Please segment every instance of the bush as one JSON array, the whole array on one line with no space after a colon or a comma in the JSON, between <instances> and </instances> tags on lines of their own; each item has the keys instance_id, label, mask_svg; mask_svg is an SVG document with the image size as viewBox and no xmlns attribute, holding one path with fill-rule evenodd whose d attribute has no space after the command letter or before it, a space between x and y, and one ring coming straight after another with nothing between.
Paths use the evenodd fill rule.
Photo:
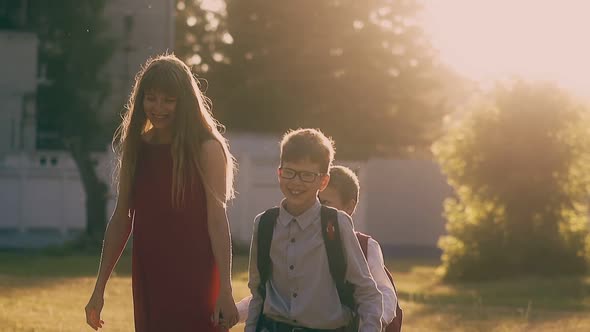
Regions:
<instances>
[{"instance_id":1,"label":"bush","mask_svg":"<svg viewBox=\"0 0 590 332\"><path fill-rule=\"evenodd\" d=\"M528 274L539 275L551 275L569 273L583 273L587 271L590 243L588 224L588 204L590 196L590 124L587 111L554 86L519 82L509 88L499 87L471 107L463 119L433 146L433 151L457 196L446 200L444 209L447 222L447 235L440 238L439 245L442 250L443 272L447 279L484 279Z\"/></svg>"}]
</instances>

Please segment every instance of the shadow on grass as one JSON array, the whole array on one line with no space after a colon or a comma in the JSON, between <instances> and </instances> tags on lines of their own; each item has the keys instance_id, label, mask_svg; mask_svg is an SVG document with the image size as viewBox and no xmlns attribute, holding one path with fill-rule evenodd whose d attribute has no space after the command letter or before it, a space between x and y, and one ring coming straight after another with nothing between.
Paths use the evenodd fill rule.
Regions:
<instances>
[{"instance_id":1,"label":"shadow on grass","mask_svg":"<svg viewBox=\"0 0 590 332\"><path fill-rule=\"evenodd\" d=\"M510 280L492 281L477 283L447 283L439 282L413 293L405 292L401 288L398 295L404 301L435 305L455 305L465 307L499 307L511 309L535 309L559 311L579 311L590 310L590 277L534 278L533 277Z\"/></svg>"},{"instance_id":2,"label":"shadow on grass","mask_svg":"<svg viewBox=\"0 0 590 332\"><path fill-rule=\"evenodd\" d=\"M57 254L44 251L11 251L9 252L0 252L0 290L42 287L57 283L67 282L67 279L80 278L96 278L101 254L77 253L68 253L61 252ZM113 274L120 277L130 277L132 269L132 259L130 251L126 251L121 257ZM248 257L243 255L236 255L233 259L233 276L247 281Z\"/></svg>"},{"instance_id":3,"label":"shadow on grass","mask_svg":"<svg viewBox=\"0 0 590 332\"><path fill-rule=\"evenodd\" d=\"M436 270L440 263L438 259L423 258L419 259L393 259L385 261L396 279L400 300L405 301L437 305L484 306L515 308L526 308L531 307L536 309L573 311L590 310L590 276L534 277L524 277L494 281L468 282L445 282L436 276Z\"/></svg>"},{"instance_id":4,"label":"shadow on grass","mask_svg":"<svg viewBox=\"0 0 590 332\"><path fill-rule=\"evenodd\" d=\"M432 301L428 303L424 303L404 315L405 326L417 325L426 320L431 331L451 331L461 327L461 331L491 331L502 324L507 325L501 330L512 331L542 331L535 328L546 324L565 324L569 321L583 320L586 316L585 311L569 310L552 310L535 308L535 305L516 307L491 306L477 303L462 304L437 303ZM568 329L557 329L561 332ZM520 327L507 328L515 325ZM578 328L574 331L583 331ZM553 329L549 331L558 331Z\"/></svg>"},{"instance_id":5,"label":"shadow on grass","mask_svg":"<svg viewBox=\"0 0 590 332\"><path fill-rule=\"evenodd\" d=\"M57 284L66 283L71 279L85 277L92 278L96 277L99 263L99 255L78 254L62 255L51 255L28 251L26 252L0 252L0 292L0 296L5 297L10 297L13 292L24 288L37 289L49 287ZM115 275L122 276L131 276L131 255L125 254L121 258L114 272Z\"/></svg>"},{"instance_id":6,"label":"shadow on grass","mask_svg":"<svg viewBox=\"0 0 590 332\"><path fill-rule=\"evenodd\" d=\"M6 298L10 298L17 292L24 289L37 290L42 290L73 281L80 278L96 278L100 255L80 254L56 255L42 254L38 252L27 252L0 252L0 296ZM131 255L125 254L121 257L113 275L122 276L131 276Z\"/></svg>"},{"instance_id":7,"label":"shadow on grass","mask_svg":"<svg viewBox=\"0 0 590 332\"><path fill-rule=\"evenodd\" d=\"M590 276L576 277L544 278L524 278L496 281L460 283L445 283L432 276L439 262L431 259L387 259L387 265L391 268L395 277L397 273L400 279L396 281L401 304L408 303L424 304L426 308L452 308L447 310L465 311L466 316L486 315L490 308L501 308L500 313L505 312L509 316L528 311L536 312L546 310L558 312L563 311L577 312L590 310ZM72 253L49 254L45 252L0 252L0 289L6 291L12 289L42 287L57 283L62 283L74 278L95 278L98 270L100 254ZM235 255L233 259L233 279L247 282L248 257L244 255ZM115 271L116 276L131 277L131 255L127 250L120 260ZM478 308L488 308L481 313Z\"/></svg>"},{"instance_id":8,"label":"shadow on grass","mask_svg":"<svg viewBox=\"0 0 590 332\"><path fill-rule=\"evenodd\" d=\"M19 277L52 278L75 277L93 277L97 275L100 258L100 254L79 254L75 253L55 255L39 252L24 251L26 252L0 252L0 275ZM115 270L117 274L126 276L131 274L131 255L128 253L124 253L119 261Z\"/></svg>"}]
</instances>

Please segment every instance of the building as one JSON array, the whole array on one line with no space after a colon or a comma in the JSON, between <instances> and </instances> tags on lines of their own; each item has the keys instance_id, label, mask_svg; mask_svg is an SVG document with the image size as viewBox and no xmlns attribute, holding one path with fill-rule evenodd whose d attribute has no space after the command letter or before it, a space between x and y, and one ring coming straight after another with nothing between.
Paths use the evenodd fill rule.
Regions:
<instances>
[{"instance_id":1,"label":"building","mask_svg":"<svg viewBox=\"0 0 590 332\"><path fill-rule=\"evenodd\" d=\"M37 39L35 35L27 32L13 31L0 32L0 56L4 59L0 61L0 84L0 157L12 153L23 151L35 151L36 131L36 120L35 99L37 84Z\"/></svg>"},{"instance_id":2,"label":"building","mask_svg":"<svg viewBox=\"0 0 590 332\"><path fill-rule=\"evenodd\" d=\"M38 53L39 41L35 34L34 19L35 12L42 9L43 1L0 1L0 44L1 50L0 73L3 77L0 87L0 159L10 153L48 149L60 145L54 143L58 135L38 122L40 118L51 116L51 110L45 110L46 114L39 114L36 98L40 86L48 84L45 65L39 62ZM107 22L109 34L114 37L116 48L110 61L103 70L111 82L111 92L108 99L104 104L101 118L105 121L121 111L126 100L136 72L149 57L165 52L173 50L175 2L171 0L161 1L129 0L108 0L104 10L104 16Z\"/></svg>"},{"instance_id":3,"label":"building","mask_svg":"<svg viewBox=\"0 0 590 332\"><path fill-rule=\"evenodd\" d=\"M37 59L38 39L28 28L27 20L33 2L24 1L0 2L0 45L1 49L0 74L3 78L0 85L0 183L0 246L13 248L38 247L62 242L85 229L84 193L76 166L66 151L49 148L56 134L42 127L38 128L35 97L40 84L50 84L45 78L43 66ZM435 252L437 238L443 233L442 202L451 192L436 163L425 160L370 160L363 162L343 162L358 169L362 187L360 203L355 216L356 228L374 235L387 253L399 252L399 247L425 252ZM147 58L174 48L174 1L109 0L105 9L111 33L118 38L117 48L105 71L111 80L111 94L102 111L105 120L121 111L136 73ZM280 203L281 194L277 183L278 149L279 137L250 134L229 135L232 153L238 158L239 170L236 180L237 197L228 207L233 239L238 246L245 247L249 245L254 217L263 210ZM99 175L110 184L113 156L107 152L94 154ZM111 185L108 213L114 208L114 189Z\"/></svg>"},{"instance_id":4,"label":"building","mask_svg":"<svg viewBox=\"0 0 590 332\"><path fill-rule=\"evenodd\" d=\"M35 33L34 14L50 2L17 0L12 1L0 1L0 94L0 212L0 246L17 247L41 246L62 241L69 235L80 231L84 226L84 194L76 167L68 154L59 149L58 135L38 120L51 116L51 109L40 115L37 105L37 96L41 85L51 84L46 77L46 69L38 56L39 41ZM169 0L148 1L144 0L107 0L103 15L108 22L108 31L116 41L114 54L103 70L111 82L111 92L101 111L103 121L118 115L121 111L129 93L135 74L149 57L172 50L174 41L174 27L175 1ZM97 153L95 158L99 163L99 174L108 182L110 178L108 155Z\"/></svg>"}]
</instances>

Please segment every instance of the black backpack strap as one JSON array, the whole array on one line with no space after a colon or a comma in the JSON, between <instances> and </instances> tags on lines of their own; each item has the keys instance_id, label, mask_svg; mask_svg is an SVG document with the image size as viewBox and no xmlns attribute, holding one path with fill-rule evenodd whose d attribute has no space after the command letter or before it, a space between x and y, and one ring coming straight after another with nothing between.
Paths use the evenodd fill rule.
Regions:
<instances>
[{"instance_id":1,"label":"black backpack strap","mask_svg":"<svg viewBox=\"0 0 590 332\"><path fill-rule=\"evenodd\" d=\"M346 274L347 264L343 249L339 228L337 210L333 208L321 205L321 217L322 233L327 253L330 273L336 285L339 297L342 304L347 306L353 310L355 310L353 294L353 285L346 281Z\"/></svg>"},{"instance_id":2,"label":"black backpack strap","mask_svg":"<svg viewBox=\"0 0 590 332\"><path fill-rule=\"evenodd\" d=\"M274 229L279 213L279 207L275 207L265 211L260 218L257 233L257 267L260 278L260 282L258 287L258 291L263 301L257 325L256 331L260 330L264 320L263 312L266 295L266 284L270 278L272 267L270 256L270 251Z\"/></svg>"}]
</instances>

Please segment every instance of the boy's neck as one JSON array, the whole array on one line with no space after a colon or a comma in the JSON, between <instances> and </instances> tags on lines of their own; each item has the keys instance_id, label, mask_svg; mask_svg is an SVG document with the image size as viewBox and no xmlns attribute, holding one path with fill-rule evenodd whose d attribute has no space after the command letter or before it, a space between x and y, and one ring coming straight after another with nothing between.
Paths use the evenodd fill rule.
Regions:
<instances>
[{"instance_id":1,"label":"boy's neck","mask_svg":"<svg viewBox=\"0 0 590 332\"><path fill-rule=\"evenodd\" d=\"M290 214L295 217L297 217L301 215L307 211L315 205L316 201L315 200L305 205L299 206L294 206L293 204L289 204L286 200L283 205L283 206L286 211Z\"/></svg>"}]
</instances>

